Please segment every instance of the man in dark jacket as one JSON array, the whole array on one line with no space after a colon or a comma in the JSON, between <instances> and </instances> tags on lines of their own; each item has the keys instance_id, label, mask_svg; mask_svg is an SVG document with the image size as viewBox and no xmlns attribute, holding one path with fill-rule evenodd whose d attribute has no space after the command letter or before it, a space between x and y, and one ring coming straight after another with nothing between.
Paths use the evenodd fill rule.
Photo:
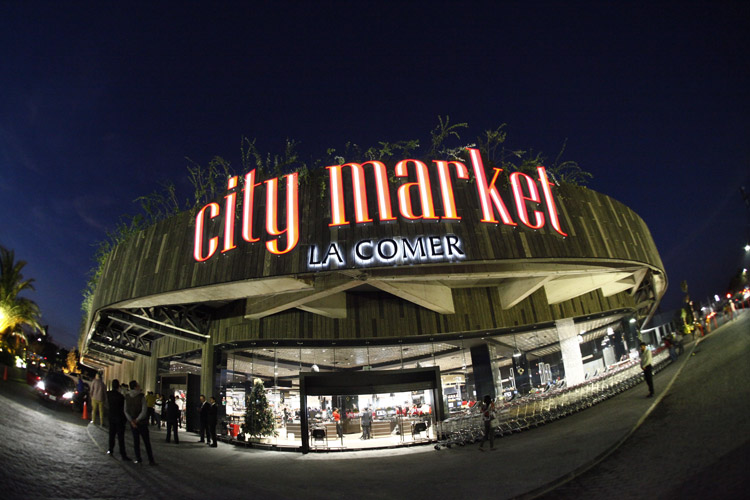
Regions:
<instances>
[{"instance_id":1,"label":"man in dark jacket","mask_svg":"<svg viewBox=\"0 0 750 500\"><path fill-rule=\"evenodd\" d=\"M177 432L178 424L180 413L179 407L177 406L174 394L172 394L169 398L165 405L166 425L166 442L170 443L170 436L173 431L174 435L174 440L175 444L179 444Z\"/></svg>"},{"instance_id":2,"label":"man in dark jacket","mask_svg":"<svg viewBox=\"0 0 750 500\"><path fill-rule=\"evenodd\" d=\"M208 431L208 420L209 404L206 400L205 396L201 393L200 398L200 408L199 412L200 418L200 441L201 443L205 442L205 438ZM210 443L210 436L208 436L209 445Z\"/></svg>"},{"instance_id":3,"label":"man in dark jacket","mask_svg":"<svg viewBox=\"0 0 750 500\"><path fill-rule=\"evenodd\" d=\"M126 453L124 438L125 425L124 404L125 400L124 396L120 391L120 387L119 380L115 379L112 382L112 389L106 393L109 412L109 444L107 454L113 455L115 440L115 436L117 436L120 454L123 460L130 461Z\"/></svg>"},{"instance_id":4,"label":"man in dark jacket","mask_svg":"<svg viewBox=\"0 0 750 500\"><path fill-rule=\"evenodd\" d=\"M218 417L218 406L215 397L211 395L209 408L208 413L208 436L207 434L208 444L212 447L217 447L217 439L216 428Z\"/></svg>"}]
</instances>

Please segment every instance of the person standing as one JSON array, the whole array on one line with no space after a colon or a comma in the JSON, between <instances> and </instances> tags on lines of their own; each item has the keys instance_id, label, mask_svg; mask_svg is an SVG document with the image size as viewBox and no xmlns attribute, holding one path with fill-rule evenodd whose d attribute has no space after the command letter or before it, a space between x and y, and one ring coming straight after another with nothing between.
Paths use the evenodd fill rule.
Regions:
<instances>
[{"instance_id":1,"label":"person standing","mask_svg":"<svg viewBox=\"0 0 750 500\"><path fill-rule=\"evenodd\" d=\"M178 422L178 426L181 430L183 419L184 419L185 401L182 395L179 395L175 396L175 401L177 405L179 410Z\"/></svg>"},{"instance_id":2,"label":"person standing","mask_svg":"<svg viewBox=\"0 0 750 500\"><path fill-rule=\"evenodd\" d=\"M125 427L125 419L124 410L125 398L120 390L119 380L115 379L112 382L112 389L107 392L107 402L109 410L109 444L107 454L112 456L114 451L115 437L117 438L120 454L123 461L131 461L127 455L125 447L124 435Z\"/></svg>"},{"instance_id":3,"label":"person standing","mask_svg":"<svg viewBox=\"0 0 750 500\"><path fill-rule=\"evenodd\" d=\"M336 425L337 437L340 438L342 437L342 430L341 417L338 408L334 408L332 413L332 417Z\"/></svg>"},{"instance_id":4,"label":"person standing","mask_svg":"<svg viewBox=\"0 0 750 500\"><path fill-rule=\"evenodd\" d=\"M125 406L124 413L127 420L130 424L133 436L135 453L136 457L134 463L138 464L142 462L140 447L140 440L142 439L146 450L150 465L156 465L152 451L148 426L148 406L144 395L137 381L133 380L129 383L130 390L125 398Z\"/></svg>"},{"instance_id":5,"label":"person standing","mask_svg":"<svg viewBox=\"0 0 750 500\"><path fill-rule=\"evenodd\" d=\"M371 439L372 412L369 408L365 408L361 416L361 422L363 434L362 439L366 440Z\"/></svg>"},{"instance_id":6,"label":"person standing","mask_svg":"<svg viewBox=\"0 0 750 500\"><path fill-rule=\"evenodd\" d=\"M200 438L199 442L204 443L208 429L208 419L209 405L204 395L202 393L199 398L200 400L200 407L199 411L200 419ZM210 437L208 437L209 443L210 445Z\"/></svg>"},{"instance_id":7,"label":"person standing","mask_svg":"<svg viewBox=\"0 0 750 500\"><path fill-rule=\"evenodd\" d=\"M154 409L155 416L157 425L159 430L161 429L162 425L162 415L164 410L164 406L166 402L164 398L161 394L157 394Z\"/></svg>"},{"instance_id":8,"label":"person standing","mask_svg":"<svg viewBox=\"0 0 750 500\"><path fill-rule=\"evenodd\" d=\"M479 451L484 451L483 447L485 442L488 440L490 441L490 450L493 451L494 449L495 429L492 427L491 422L495 414L495 408L494 403L489 395L485 395L481 407L482 420L484 425L484 436L479 446Z\"/></svg>"},{"instance_id":9,"label":"person standing","mask_svg":"<svg viewBox=\"0 0 750 500\"><path fill-rule=\"evenodd\" d=\"M213 447L217 447L217 440L216 427L218 419L218 406L215 397L211 395L210 402L208 412L207 423L208 427L207 438L209 446Z\"/></svg>"},{"instance_id":10,"label":"person standing","mask_svg":"<svg viewBox=\"0 0 750 500\"><path fill-rule=\"evenodd\" d=\"M94 380L90 386L90 397L92 405L92 418L91 423L94 424L96 419L97 410L99 414L99 425L104 426L104 403L106 396L106 388L101 377L101 373L97 373Z\"/></svg>"},{"instance_id":11,"label":"person standing","mask_svg":"<svg viewBox=\"0 0 750 500\"><path fill-rule=\"evenodd\" d=\"M155 407L156 397L152 391L148 391L145 397L147 403L148 411L148 420L151 426L156 423L155 411Z\"/></svg>"},{"instance_id":12,"label":"person standing","mask_svg":"<svg viewBox=\"0 0 750 500\"><path fill-rule=\"evenodd\" d=\"M646 343L640 342L641 354L640 366L643 371L645 380L647 384L649 389L649 393L647 397L653 397L654 395L653 375L652 360L652 354Z\"/></svg>"},{"instance_id":13,"label":"person standing","mask_svg":"<svg viewBox=\"0 0 750 500\"><path fill-rule=\"evenodd\" d=\"M179 444L177 431L180 413L180 410L176 402L174 394L172 394L169 398L165 405L166 423L166 442L169 443L171 434L173 431L175 444Z\"/></svg>"}]
</instances>

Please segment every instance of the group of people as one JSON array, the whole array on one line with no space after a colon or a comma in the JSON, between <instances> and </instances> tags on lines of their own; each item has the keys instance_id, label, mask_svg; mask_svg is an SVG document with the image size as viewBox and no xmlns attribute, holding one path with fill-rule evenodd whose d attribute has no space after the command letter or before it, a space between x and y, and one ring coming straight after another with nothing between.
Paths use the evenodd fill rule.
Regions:
<instances>
[{"instance_id":1,"label":"group of people","mask_svg":"<svg viewBox=\"0 0 750 500\"><path fill-rule=\"evenodd\" d=\"M207 442L208 446L213 447L217 447L217 439L216 428L218 417L218 406L214 396L210 396L210 401L206 401L205 395L200 394L200 443Z\"/></svg>"},{"instance_id":2,"label":"group of people","mask_svg":"<svg viewBox=\"0 0 750 500\"><path fill-rule=\"evenodd\" d=\"M111 390L105 392L106 402L109 409L109 438L107 454L112 455L117 441L122 459L127 461L131 460L126 451L124 436L126 428L130 427L133 437L135 457L134 463L142 463L141 440L145 448L149 465L156 465L150 439L149 424L158 425L160 429L162 420L166 426L166 442L170 443L173 437L175 444L179 444L178 429L180 425L182 411L174 394L159 398L161 405L151 404L152 393L144 394L138 382L134 380L122 387L118 379L113 379ZM218 409L215 398L211 397L210 406L201 394L201 437L200 442L204 442L204 430L209 436L209 445L217 447L216 431L215 431ZM100 411L100 425L103 420L103 404L95 405L95 395L100 397L98 384L104 385L99 374L91 387L92 410ZM158 417L155 409L160 406Z\"/></svg>"},{"instance_id":3,"label":"group of people","mask_svg":"<svg viewBox=\"0 0 750 500\"><path fill-rule=\"evenodd\" d=\"M106 393L109 407L109 445L107 453L111 455L114 451L115 437L118 441L119 449L122 459L129 461L125 448L124 435L126 426L130 426L133 436L135 456L134 463L142 463L140 443L142 439L150 465L156 465L153 455L148 427L149 421L149 409L146 398L137 381L133 380L128 385L129 389L125 395L121 392L119 380L115 379L112 383L112 389Z\"/></svg>"}]
</instances>

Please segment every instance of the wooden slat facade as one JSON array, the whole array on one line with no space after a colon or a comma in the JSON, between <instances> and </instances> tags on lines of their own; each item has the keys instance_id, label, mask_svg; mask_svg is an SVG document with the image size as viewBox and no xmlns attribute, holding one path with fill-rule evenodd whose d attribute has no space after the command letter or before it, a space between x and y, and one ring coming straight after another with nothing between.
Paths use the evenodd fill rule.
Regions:
<instances>
[{"instance_id":1,"label":"wooden slat facade","mask_svg":"<svg viewBox=\"0 0 750 500\"><path fill-rule=\"evenodd\" d=\"M105 266L94 300L93 311L106 309L126 300L214 284L288 276L305 279L320 274L308 270L307 261L310 245L317 245L322 252L332 240L349 251L358 240L402 236L455 234L462 240L467 259L460 262L422 264L425 274L480 269L486 264L524 262L595 263L619 262L642 266L664 276L663 264L647 227L641 218L622 203L589 189L566 185L552 187L565 238L553 230L549 223L537 231L521 225L508 186L498 188L517 226L480 223L481 213L474 182L454 181L454 191L461 222L443 223L410 222L399 217L395 223L380 224L377 220L377 204L372 179L368 177L369 214L376 221L369 226L330 228L329 196L321 197L318 181L300 185L300 240L295 250L277 257L265 249L265 196L256 192L255 233L262 241L248 244L241 239L241 207L238 203L235 236L237 248L222 254L223 218L219 217L207 224L207 233L219 237L219 250L208 262L198 263L193 259L194 213L186 212L152 226L116 248ZM213 345L240 340L305 339L366 339L472 331L525 325L634 306L632 297L624 292L605 298L599 290L550 306L542 288L508 311L501 308L496 286L452 289L456 313L443 315L385 293L347 293L347 318L334 319L292 309L257 320L244 319L245 300L235 301L218 310L210 328ZM195 349L194 343L164 339L156 342L160 355ZM397 184L391 183L391 201L395 216L398 212ZM438 179L432 180L436 211L441 212ZM351 196L347 200L347 217L353 220ZM283 228L286 214L280 209L279 220ZM415 211L419 214L418 197L414 196ZM403 268L389 267L397 275ZM349 176L344 176L345 186L350 186ZM376 268L359 268L363 273ZM349 259L346 268L355 268Z\"/></svg>"}]
</instances>

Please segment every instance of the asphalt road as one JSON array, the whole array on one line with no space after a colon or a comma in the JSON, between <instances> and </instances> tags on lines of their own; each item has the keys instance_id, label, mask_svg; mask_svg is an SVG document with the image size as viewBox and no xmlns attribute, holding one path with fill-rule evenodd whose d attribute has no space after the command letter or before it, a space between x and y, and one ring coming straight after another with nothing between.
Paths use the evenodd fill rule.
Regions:
<instances>
[{"instance_id":1,"label":"asphalt road","mask_svg":"<svg viewBox=\"0 0 750 500\"><path fill-rule=\"evenodd\" d=\"M426 446L396 450L305 455L239 448L222 443L216 449L197 443L197 435L183 432L179 446L164 443L164 431L151 431L157 467L126 463L106 455L106 430L90 424L68 409L56 409L40 402L26 384L0 381L0 498L184 498L263 498L378 499L386 497L465 498L515 498L536 490L596 461L622 439L648 411L654 400L645 398L646 388L641 384L590 409L533 430L499 439L495 453L477 453L475 445L438 451ZM600 464L553 491L544 493L549 498L746 498L750 424L748 388L750 381L750 312L706 337L697 347L695 355L667 367L655 377L657 395L664 395L641 426ZM133 457L131 439L127 436L128 454Z\"/></svg>"},{"instance_id":2,"label":"asphalt road","mask_svg":"<svg viewBox=\"0 0 750 500\"><path fill-rule=\"evenodd\" d=\"M598 465L569 483L544 496L550 499L611 498L657 498L661 499L750 498L750 314L745 314L701 340L665 397L632 436L611 455Z\"/></svg>"}]
</instances>

